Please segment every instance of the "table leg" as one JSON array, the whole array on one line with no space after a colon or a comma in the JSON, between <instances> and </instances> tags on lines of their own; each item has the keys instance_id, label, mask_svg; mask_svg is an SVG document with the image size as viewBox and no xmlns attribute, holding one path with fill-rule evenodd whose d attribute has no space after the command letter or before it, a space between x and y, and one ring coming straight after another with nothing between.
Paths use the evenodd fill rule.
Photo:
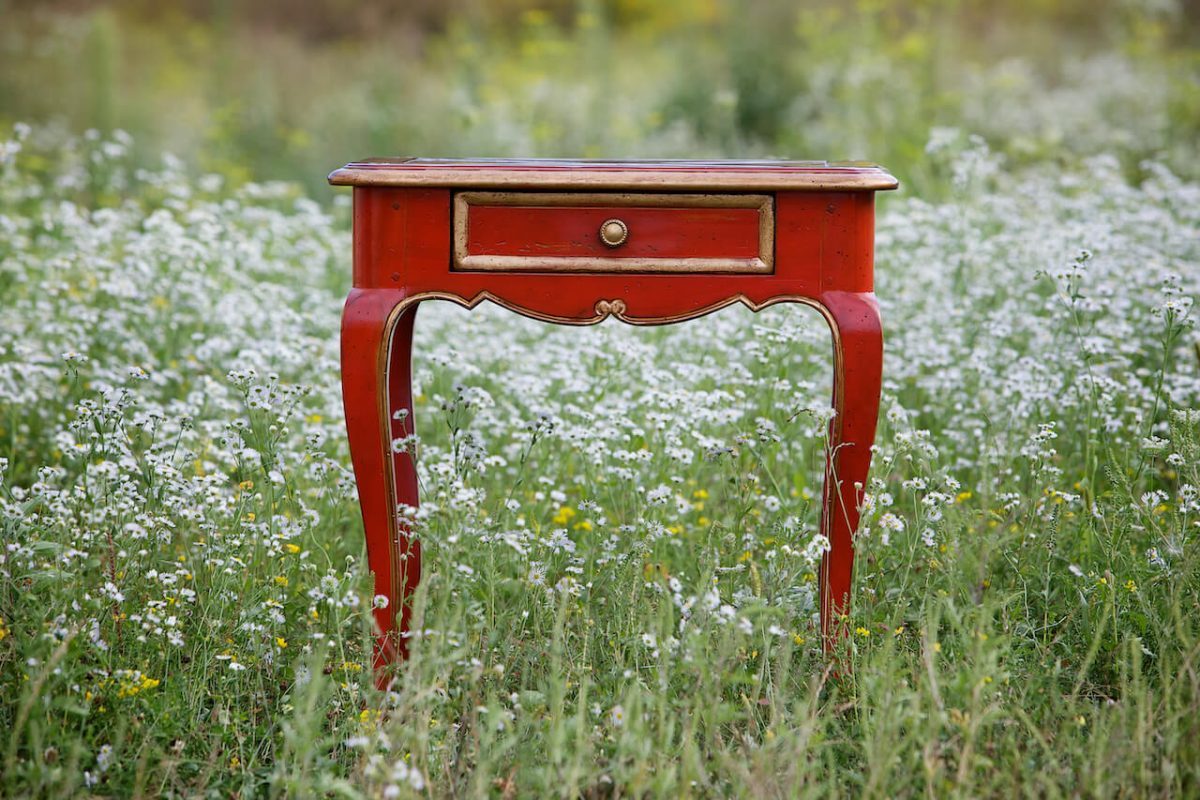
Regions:
<instances>
[{"instance_id":1,"label":"table leg","mask_svg":"<svg viewBox=\"0 0 1200 800\"><path fill-rule=\"evenodd\" d=\"M878 305L873 293L827 292L820 299L834 338L834 358L833 401L836 414L830 425L830 446L824 481L821 530L830 539L830 549L822 559L820 579L820 606L823 637L827 651L832 650L847 631L845 616L849 611L854 552L853 541L870 464L880 401L883 341Z\"/></svg>"},{"instance_id":2,"label":"table leg","mask_svg":"<svg viewBox=\"0 0 1200 800\"><path fill-rule=\"evenodd\" d=\"M387 599L385 605L374 610L378 630L374 658L376 682L384 689L391 682L386 667L407 656L407 636L411 619L411 598L420 578L420 541L408 535L397 516L397 503L415 507L418 502L418 484L412 447L394 453L393 442L412 434L411 349L416 303L407 302L395 292L354 289L347 300L343 316L341 346L343 395L350 448L364 524L369 567L375 577L375 594Z\"/></svg>"}]
</instances>

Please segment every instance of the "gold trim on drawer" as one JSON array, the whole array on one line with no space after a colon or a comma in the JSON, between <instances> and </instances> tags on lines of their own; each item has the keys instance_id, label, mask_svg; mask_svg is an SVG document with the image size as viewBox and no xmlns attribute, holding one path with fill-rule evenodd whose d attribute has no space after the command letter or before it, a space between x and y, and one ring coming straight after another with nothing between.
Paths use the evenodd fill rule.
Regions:
<instances>
[{"instance_id":1,"label":"gold trim on drawer","mask_svg":"<svg viewBox=\"0 0 1200 800\"><path fill-rule=\"evenodd\" d=\"M757 194L686 194L495 192L465 191L454 194L453 206L453 270L462 271L507 272L695 273L771 274L774 270L774 196ZM468 248L469 207L473 206L584 207L749 208L759 212L759 256L755 258L671 258L599 256L544 256L470 255Z\"/></svg>"}]
</instances>

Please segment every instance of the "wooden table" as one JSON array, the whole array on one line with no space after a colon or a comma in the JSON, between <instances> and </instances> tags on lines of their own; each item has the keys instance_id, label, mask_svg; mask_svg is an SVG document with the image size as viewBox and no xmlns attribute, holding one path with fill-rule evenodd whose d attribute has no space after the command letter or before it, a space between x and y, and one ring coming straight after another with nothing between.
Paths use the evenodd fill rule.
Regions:
<instances>
[{"instance_id":1,"label":"wooden table","mask_svg":"<svg viewBox=\"0 0 1200 800\"><path fill-rule=\"evenodd\" d=\"M353 286L345 305L342 332L342 380L349 438L376 592L389 601L375 612L379 630L375 656L377 681L386 687L392 663L406 655L412 596L421 575L421 547L397 515L397 504L418 505L418 481L411 450L392 445L412 433L411 354L415 311L422 300L447 300L471 309L486 300L541 321L586 326L613 317L634 325L658 325L694 318L739 302L753 311L787 301L817 308L829 324L834 343L833 416L820 527L831 543L820 570L820 612L827 648L842 632L851 589L853 542L878 417L883 337L873 289L874 192L897 187L894 177L875 165L816 162L746 162L379 159L349 164L329 175L331 184L354 186Z\"/></svg>"}]
</instances>

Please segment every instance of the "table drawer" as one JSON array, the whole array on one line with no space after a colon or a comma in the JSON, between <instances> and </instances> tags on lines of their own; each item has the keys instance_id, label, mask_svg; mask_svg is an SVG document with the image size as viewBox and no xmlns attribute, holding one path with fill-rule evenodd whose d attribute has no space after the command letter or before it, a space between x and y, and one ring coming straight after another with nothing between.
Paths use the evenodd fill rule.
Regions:
<instances>
[{"instance_id":1,"label":"table drawer","mask_svg":"<svg viewBox=\"0 0 1200 800\"><path fill-rule=\"evenodd\" d=\"M771 195L731 194L698 194L495 192L466 191L454 195L454 270L463 271L524 272L772 273L774 251L774 204Z\"/></svg>"}]
</instances>

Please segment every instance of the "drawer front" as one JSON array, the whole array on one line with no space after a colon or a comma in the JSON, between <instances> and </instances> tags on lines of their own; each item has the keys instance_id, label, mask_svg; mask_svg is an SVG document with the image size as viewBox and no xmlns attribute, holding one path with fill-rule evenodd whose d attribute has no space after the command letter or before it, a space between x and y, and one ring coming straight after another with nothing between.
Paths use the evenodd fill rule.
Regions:
<instances>
[{"instance_id":1,"label":"drawer front","mask_svg":"<svg viewBox=\"0 0 1200 800\"><path fill-rule=\"evenodd\" d=\"M770 195L724 194L603 194L528 192L461 192L454 196L454 269L466 271L533 272L766 273L773 272L774 232L774 202Z\"/></svg>"}]
</instances>

